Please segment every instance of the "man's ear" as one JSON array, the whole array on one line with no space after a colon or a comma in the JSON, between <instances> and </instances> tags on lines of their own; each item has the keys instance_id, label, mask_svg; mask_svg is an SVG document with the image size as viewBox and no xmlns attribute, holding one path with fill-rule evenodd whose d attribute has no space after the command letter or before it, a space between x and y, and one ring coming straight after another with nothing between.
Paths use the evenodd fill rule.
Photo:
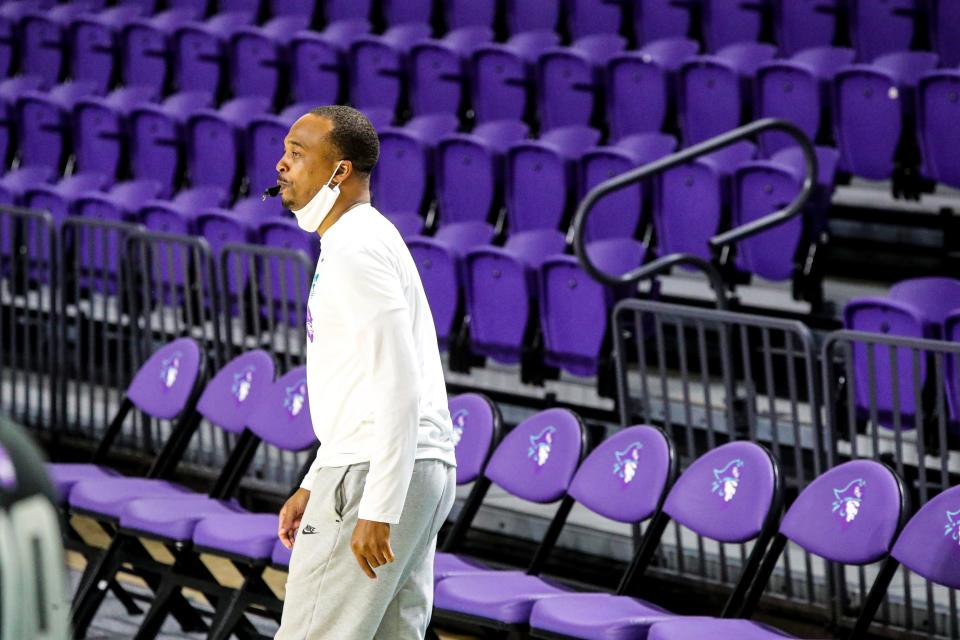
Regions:
<instances>
[{"instance_id":1,"label":"man's ear","mask_svg":"<svg viewBox=\"0 0 960 640\"><path fill-rule=\"evenodd\" d=\"M353 173L353 168L352 161L348 160L342 160L340 166L335 175L334 178L336 180L335 184L339 185L346 181Z\"/></svg>"}]
</instances>

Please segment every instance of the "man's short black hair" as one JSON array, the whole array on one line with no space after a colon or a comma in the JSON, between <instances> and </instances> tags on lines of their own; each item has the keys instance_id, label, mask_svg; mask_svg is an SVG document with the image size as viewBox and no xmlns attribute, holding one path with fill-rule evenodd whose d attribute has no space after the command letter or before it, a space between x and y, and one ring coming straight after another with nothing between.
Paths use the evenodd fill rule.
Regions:
<instances>
[{"instance_id":1,"label":"man's short black hair","mask_svg":"<svg viewBox=\"0 0 960 640\"><path fill-rule=\"evenodd\" d=\"M380 147L378 135L368 118L361 112L351 107L342 105L328 105L315 108L310 113L330 120L333 126L330 136L331 142L337 149L343 159L351 161L355 171L368 177L378 160Z\"/></svg>"}]
</instances>

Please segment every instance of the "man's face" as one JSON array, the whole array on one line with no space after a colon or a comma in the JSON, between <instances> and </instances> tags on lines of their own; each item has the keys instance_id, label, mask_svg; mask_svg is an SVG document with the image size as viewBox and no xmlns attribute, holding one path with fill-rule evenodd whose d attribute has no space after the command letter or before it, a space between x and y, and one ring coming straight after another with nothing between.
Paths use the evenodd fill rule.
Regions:
<instances>
[{"instance_id":1,"label":"man's face","mask_svg":"<svg viewBox=\"0 0 960 640\"><path fill-rule=\"evenodd\" d=\"M278 174L278 184L281 188L280 195L283 206L290 210L301 210L331 177L337 165L336 154L329 141L329 134L333 128L330 119L308 114L298 119L291 127L284 141L284 152L276 167Z\"/></svg>"}]
</instances>

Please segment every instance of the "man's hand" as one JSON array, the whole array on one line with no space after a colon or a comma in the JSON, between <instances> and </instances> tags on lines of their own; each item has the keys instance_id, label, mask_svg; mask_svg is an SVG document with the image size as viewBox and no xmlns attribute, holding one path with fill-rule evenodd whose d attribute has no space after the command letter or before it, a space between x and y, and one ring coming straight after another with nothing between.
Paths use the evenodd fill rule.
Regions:
<instances>
[{"instance_id":1,"label":"man's hand","mask_svg":"<svg viewBox=\"0 0 960 640\"><path fill-rule=\"evenodd\" d=\"M286 502L279 513L279 520L278 535L284 546L288 549L292 549L294 542L296 533L299 529L301 524L301 520L310 496L310 491L300 487Z\"/></svg>"},{"instance_id":2,"label":"man's hand","mask_svg":"<svg viewBox=\"0 0 960 640\"><path fill-rule=\"evenodd\" d=\"M351 548L361 568L368 577L375 580L377 578L374 569L394 561L395 557L390 545L390 524L359 519L353 533L351 541Z\"/></svg>"}]
</instances>

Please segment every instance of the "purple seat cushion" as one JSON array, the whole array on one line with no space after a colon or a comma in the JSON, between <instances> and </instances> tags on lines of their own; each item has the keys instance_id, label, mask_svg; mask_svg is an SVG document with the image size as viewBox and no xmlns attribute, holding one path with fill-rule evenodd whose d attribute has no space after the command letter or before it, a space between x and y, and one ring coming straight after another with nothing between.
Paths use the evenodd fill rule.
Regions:
<instances>
[{"instance_id":1,"label":"purple seat cushion","mask_svg":"<svg viewBox=\"0 0 960 640\"><path fill-rule=\"evenodd\" d=\"M686 619L677 619L658 623L652 626L647 636L647 640L686 640L690 638L709 638L713 640L773 640L792 637L762 624L746 620L704 618L698 617Z\"/></svg>"},{"instance_id":2,"label":"purple seat cushion","mask_svg":"<svg viewBox=\"0 0 960 640\"><path fill-rule=\"evenodd\" d=\"M552 598L567 593L565 589L548 583L541 578L516 571L488 571L488 572L448 577L436 585L434 603L436 608L468 614L509 624L526 623L533 605L539 600Z\"/></svg>"},{"instance_id":3,"label":"purple seat cushion","mask_svg":"<svg viewBox=\"0 0 960 640\"><path fill-rule=\"evenodd\" d=\"M441 580L454 576L468 574L473 574L490 570L478 562L453 553L441 552L436 552L434 562L434 582L435 586Z\"/></svg>"},{"instance_id":4,"label":"purple seat cushion","mask_svg":"<svg viewBox=\"0 0 960 640\"><path fill-rule=\"evenodd\" d=\"M289 565L292 550L288 549L278 540L276 541L271 557L271 561L274 565L287 566Z\"/></svg>"},{"instance_id":5,"label":"purple seat cushion","mask_svg":"<svg viewBox=\"0 0 960 640\"><path fill-rule=\"evenodd\" d=\"M385 215L397 229L402 237L405 239L411 238L419 234L423 227L423 218L417 214L411 213L398 213Z\"/></svg>"},{"instance_id":6,"label":"purple seat cushion","mask_svg":"<svg viewBox=\"0 0 960 640\"><path fill-rule=\"evenodd\" d=\"M222 514L204 518L197 523L193 533L193 541L195 545L209 549L222 551L254 559L269 559L278 540L278 518L277 514L242 513L238 514Z\"/></svg>"},{"instance_id":7,"label":"purple seat cushion","mask_svg":"<svg viewBox=\"0 0 960 640\"><path fill-rule=\"evenodd\" d=\"M234 505L221 500L215 500L203 495L194 494L188 496L156 497L132 500L124 505L120 511L120 527L154 534L176 540L187 540L191 539L198 522L207 517L237 514L241 510Z\"/></svg>"},{"instance_id":8,"label":"purple seat cushion","mask_svg":"<svg viewBox=\"0 0 960 640\"><path fill-rule=\"evenodd\" d=\"M86 463L48 463L47 468L48 473L58 493L62 499L66 501L75 485L80 482L87 480L108 478L118 476L117 472L111 469L97 465Z\"/></svg>"},{"instance_id":9,"label":"purple seat cushion","mask_svg":"<svg viewBox=\"0 0 960 640\"><path fill-rule=\"evenodd\" d=\"M184 487L164 480L141 478L115 477L81 481L75 485L69 496L70 508L80 509L113 518L118 518L125 504L133 500L147 497L178 496L196 495Z\"/></svg>"},{"instance_id":10,"label":"purple seat cushion","mask_svg":"<svg viewBox=\"0 0 960 640\"><path fill-rule=\"evenodd\" d=\"M623 640L646 637L644 632L655 622L671 619L674 615L658 607L638 599L604 593L580 593L541 600L535 604L529 618L531 629L550 631L563 635L593 640Z\"/></svg>"}]
</instances>

